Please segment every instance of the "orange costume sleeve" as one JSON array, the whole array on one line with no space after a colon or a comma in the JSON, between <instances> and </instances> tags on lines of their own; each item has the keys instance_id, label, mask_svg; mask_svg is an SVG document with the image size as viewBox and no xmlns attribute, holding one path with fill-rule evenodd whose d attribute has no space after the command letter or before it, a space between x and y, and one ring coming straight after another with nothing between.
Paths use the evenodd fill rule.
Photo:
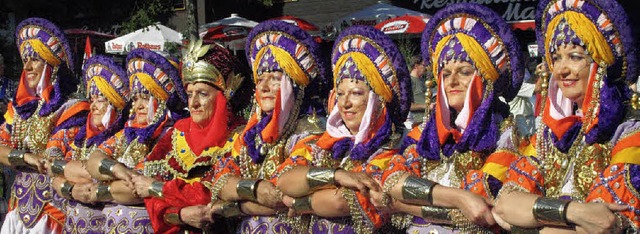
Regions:
<instances>
[{"instance_id":1,"label":"orange costume sleeve","mask_svg":"<svg viewBox=\"0 0 640 234\"><path fill-rule=\"evenodd\" d=\"M626 126L625 130L626 134L621 134L623 137L614 143L610 164L598 175L594 181L585 202L602 202L622 204L628 207L627 210L620 212L637 231L640 226L640 156L640 134L637 130L640 124L635 124L632 126Z\"/></svg>"}]
</instances>

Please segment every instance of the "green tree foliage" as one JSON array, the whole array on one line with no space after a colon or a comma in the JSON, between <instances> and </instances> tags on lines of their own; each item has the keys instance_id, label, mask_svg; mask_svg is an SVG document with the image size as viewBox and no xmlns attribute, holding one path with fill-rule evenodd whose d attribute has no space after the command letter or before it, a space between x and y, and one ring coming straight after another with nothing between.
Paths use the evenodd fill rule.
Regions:
<instances>
[{"instance_id":1,"label":"green tree foliage","mask_svg":"<svg viewBox=\"0 0 640 234\"><path fill-rule=\"evenodd\" d=\"M172 8L172 0L138 0L136 2L135 11L131 15L129 19L121 23L122 27L120 33L122 35L139 29L158 22L164 23L173 15Z\"/></svg>"}]
</instances>

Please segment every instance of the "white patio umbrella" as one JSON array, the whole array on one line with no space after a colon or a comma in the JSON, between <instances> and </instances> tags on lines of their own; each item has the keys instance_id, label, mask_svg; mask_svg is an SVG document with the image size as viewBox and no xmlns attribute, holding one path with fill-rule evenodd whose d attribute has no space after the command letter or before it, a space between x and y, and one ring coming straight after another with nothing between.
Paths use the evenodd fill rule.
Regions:
<instances>
[{"instance_id":1,"label":"white patio umbrella","mask_svg":"<svg viewBox=\"0 0 640 234\"><path fill-rule=\"evenodd\" d=\"M115 54L125 54L135 48L145 48L153 51L162 52L164 51L164 43L167 42L181 43L182 39L182 34L157 22L156 24L148 26L117 38L105 42L105 52Z\"/></svg>"},{"instance_id":2,"label":"white patio umbrella","mask_svg":"<svg viewBox=\"0 0 640 234\"><path fill-rule=\"evenodd\" d=\"M199 33L201 38L202 37L206 34L208 29L219 26L229 26L242 27L249 28L249 29L254 27L259 23L239 16L235 13L232 13L229 17L221 19L216 21L201 25L199 28Z\"/></svg>"},{"instance_id":3,"label":"white patio umbrella","mask_svg":"<svg viewBox=\"0 0 640 234\"><path fill-rule=\"evenodd\" d=\"M427 14L400 7L395 6L379 1L377 3L343 17L333 22L332 25L335 30L335 35L329 35L331 36L335 36L344 29L353 25L365 25L374 26L379 23L386 20L400 16L406 15L424 17L422 18L427 18L431 17Z\"/></svg>"}]
</instances>

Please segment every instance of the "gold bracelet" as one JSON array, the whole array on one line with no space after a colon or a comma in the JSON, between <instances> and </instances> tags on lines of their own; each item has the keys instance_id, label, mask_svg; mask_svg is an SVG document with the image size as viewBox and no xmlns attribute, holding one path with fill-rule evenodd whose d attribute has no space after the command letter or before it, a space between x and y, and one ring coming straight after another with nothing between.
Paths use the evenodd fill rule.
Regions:
<instances>
[{"instance_id":1,"label":"gold bracelet","mask_svg":"<svg viewBox=\"0 0 640 234\"><path fill-rule=\"evenodd\" d=\"M429 206L421 206L421 210L422 218L435 223L447 223L447 224L452 222L452 218L449 215L452 209L439 207Z\"/></svg>"},{"instance_id":2,"label":"gold bracelet","mask_svg":"<svg viewBox=\"0 0 640 234\"><path fill-rule=\"evenodd\" d=\"M543 197L538 197L534 203L532 211L535 218L538 222L546 226L556 226L567 227L571 225L567 222L566 212L567 208L570 201L551 198Z\"/></svg>"},{"instance_id":3,"label":"gold bracelet","mask_svg":"<svg viewBox=\"0 0 640 234\"><path fill-rule=\"evenodd\" d=\"M99 167L99 172L104 175L110 176L114 176L113 171L113 170L116 164L117 166L117 161L110 159L106 158L102 160L101 161Z\"/></svg>"},{"instance_id":4,"label":"gold bracelet","mask_svg":"<svg viewBox=\"0 0 640 234\"><path fill-rule=\"evenodd\" d=\"M222 205L222 216L227 217L234 217L242 215L242 213L240 209L240 205L239 202L229 202Z\"/></svg>"},{"instance_id":5,"label":"gold bracelet","mask_svg":"<svg viewBox=\"0 0 640 234\"><path fill-rule=\"evenodd\" d=\"M51 164L51 170L54 175L62 175L64 174L64 170L68 162L64 160L59 159L55 159Z\"/></svg>"},{"instance_id":6,"label":"gold bracelet","mask_svg":"<svg viewBox=\"0 0 640 234\"><path fill-rule=\"evenodd\" d=\"M61 184L61 189L60 187L61 192L61 196L68 199L73 199L72 194L72 190L75 184L71 182L67 181L65 181L65 182Z\"/></svg>"},{"instance_id":7,"label":"gold bracelet","mask_svg":"<svg viewBox=\"0 0 640 234\"><path fill-rule=\"evenodd\" d=\"M425 201L432 205L433 199L432 192L433 194L433 188L438 184L435 182L413 176L406 177L406 179L402 187L402 191L403 199L411 203L415 202L419 204L421 201Z\"/></svg>"},{"instance_id":8,"label":"gold bracelet","mask_svg":"<svg viewBox=\"0 0 640 234\"><path fill-rule=\"evenodd\" d=\"M101 184L100 186L99 184L96 190L96 197L98 201L105 202L110 201L114 198L113 197L110 190L110 184Z\"/></svg>"},{"instance_id":9,"label":"gold bracelet","mask_svg":"<svg viewBox=\"0 0 640 234\"><path fill-rule=\"evenodd\" d=\"M238 182L236 187L236 191L241 200L257 201L257 187L261 180L251 179L243 179Z\"/></svg>"},{"instance_id":10,"label":"gold bracelet","mask_svg":"<svg viewBox=\"0 0 640 234\"><path fill-rule=\"evenodd\" d=\"M8 156L8 160L12 167L24 167L28 166L24 159L24 154L27 152L23 150L19 150L13 149L9 152Z\"/></svg>"},{"instance_id":11,"label":"gold bracelet","mask_svg":"<svg viewBox=\"0 0 640 234\"><path fill-rule=\"evenodd\" d=\"M311 195L310 195L294 199L292 205L292 209L296 211L296 213L300 214L304 212L312 212L313 210L311 204Z\"/></svg>"},{"instance_id":12,"label":"gold bracelet","mask_svg":"<svg viewBox=\"0 0 640 234\"><path fill-rule=\"evenodd\" d=\"M153 181L150 185L148 189L149 194L154 197L161 198L163 197L163 189L164 183L159 181Z\"/></svg>"},{"instance_id":13,"label":"gold bracelet","mask_svg":"<svg viewBox=\"0 0 640 234\"><path fill-rule=\"evenodd\" d=\"M540 233L539 229L537 228L525 228L517 226L511 225L511 230L510 230L512 234L536 234Z\"/></svg>"},{"instance_id":14,"label":"gold bracelet","mask_svg":"<svg viewBox=\"0 0 640 234\"><path fill-rule=\"evenodd\" d=\"M310 167L306 175L307 180L310 191L314 191L334 186L335 182L335 173L338 168L330 168Z\"/></svg>"}]
</instances>

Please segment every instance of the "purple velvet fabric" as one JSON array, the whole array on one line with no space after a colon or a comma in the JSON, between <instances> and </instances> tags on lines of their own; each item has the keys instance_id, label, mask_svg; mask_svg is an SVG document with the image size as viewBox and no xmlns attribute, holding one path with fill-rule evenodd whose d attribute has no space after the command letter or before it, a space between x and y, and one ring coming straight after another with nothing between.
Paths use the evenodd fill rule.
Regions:
<instances>
[{"instance_id":1,"label":"purple velvet fabric","mask_svg":"<svg viewBox=\"0 0 640 234\"><path fill-rule=\"evenodd\" d=\"M499 100L494 98L495 93L491 92L483 101L481 105L475 112L472 118L458 143L456 143L451 136L443 145L440 145L435 120L435 115L432 115L429 121L426 125L417 144L417 150L419 154L430 160L440 160L440 150L444 156L451 156L455 151L462 152L466 152L470 150L476 152L488 153L492 152L496 149L498 140L500 136L500 125L504 119L508 116L508 106Z\"/></svg>"},{"instance_id":2,"label":"purple velvet fabric","mask_svg":"<svg viewBox=\"0 0 640 234\"><path fill-rule=\"evenodd\" d=\"M366 160L388 140L392 132L391 129L391 120L388 114L385 117L385 121L381 127L377 131L373 137L366 143L360 143L354 146L353 139L349 138L344 138L335 143L332 148L332 157L335 159L341 159L345 157L345 153L350 150L349 155L351 159L359 161Z\"/></svg>"},{"instance_id":3,"label":"purple velvet fabric","mask_svg":"<svg viewBox=\"0 0 640 234\"><path fill-rule=\"evenodd\" d=\"M261 119L260 122L251 128L245 133L244 140L247 146L247 150L249 155L254 163L262 163L264 159L264 156L260 155L258 147L261 147L256 145L256 141L255 138L257 134L262 132L271 119L273 114L271 113ZM261 137L261 135L258 136Z\"/></svg>"},{"instance_id":4,"label":"purple velvet fabric","mask_svg":"<svg viewBox=\"0 0 640 234\"><path fill-rule=\"evenodd\" d=\"M629 178L632 185L636 191L639 191L640 189L640 165L632 164L628 164L629 168Z\"/></svg>"}]
</instances>

